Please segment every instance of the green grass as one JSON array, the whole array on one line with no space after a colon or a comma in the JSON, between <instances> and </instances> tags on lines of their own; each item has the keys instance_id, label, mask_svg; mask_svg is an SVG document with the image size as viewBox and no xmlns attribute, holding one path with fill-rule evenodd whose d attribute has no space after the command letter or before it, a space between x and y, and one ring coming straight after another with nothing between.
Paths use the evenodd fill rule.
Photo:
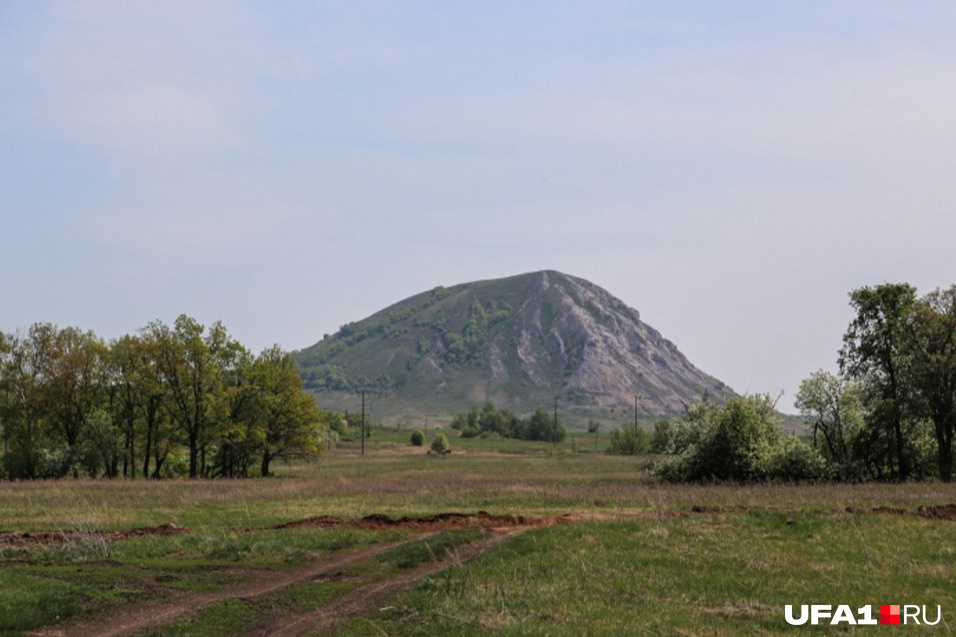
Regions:
<instances>
[{"instance_id":1,"label":"green grass","mask_svg":"<svg viewBox=\"0 0 956 637\"><path fill-rule=\"evenodd\" d=\"M463 545L474 541L485 536L486 532L478 528L467 528L462 530L440 532L424 540L404 544L377 555L376 561L392 565L400 569L408 569L422 564L441 560L448 553Z\"/></svg>"},{"instance_id":2,"label":"green grass","mask_svg":"<svg viewBox=\"0 0 956 637\"><path fill-rule=\"evenodd\" d=\"M78 599L83 593L81 586L62 581L4 567L0 572L0 634L13 634L68 620L77 612Z\"/></svg>"},{"instance_id":3,"label":"green grass","mask_svg":"<svg viewBox=\"0 0 956 637\"><path fill-rule=\"evenodd\" d=\"M276 593L253 599L234 598L211 604L189 617L171 622L161 627L137 633L140 637L179 637L186 635L193 637L230 637L254 628L266 628L278 619L299 613L317 610L356 586L348 582L320 582L308 581L293 584Z\"/></svg>"},{"instance_id":4,"label":"green grass","mask_svg":"<svg viewBox=\"0 0 956 637\"><path fill-rule=\"evenodd\" d=\"M350 621L337 634L366 634L425 635L444 634L651 635L670 634L767 635L808 630L787 625L782 612L786 604L814 603L849 604L911 603L943 606L946 621L937 629L948 635L955 629L956 591L953 587L956 525L900 516L821 514L748 513L744 512L675 519L602 522L552 527L528 532L466 564L423 580L388 612Z\"/></svg>"},{"instance_id":5,"label":"green grass","mask_svg":"<svg viewBox=\"0 0 956 637\"><path fill-rule=\"evenodd\" d=\"M452 438L452 455L432 458L407 443L407 432L376 432L362 459L355 443L346 443L313 465L278 466L279 479L224 481L68 481L4 484L0 490L0 531L64 531L72 541L45 546L0 544L0 635L14 635L69 621L86 621L127 604L166 599L184 592L217 591L254 579L257 569L284 570L327 557L331 552L408 537L408 530L371 531L348 526L271 529L272 525L324 514L357 519L366 515L423 516L452 511L547 516L576 513L592 521L524 531L465 565L457 565L428 578L382 613L374 612L346 623L338 634L524 634L772 634L792 630L783 623L783 605L807 603L856 604L907 603L943 606L944 622L936 632L952 633L956 627L956 523L872 512L873 507L892 507L914 512L921 505L956 503L955 486L935 483L844 485L662 485L645 471L652 459L577 452L566 442L553 454L546 443ZM352 582L303 582L261 599L224 601L155 634L217 634L261 617L276 617L318 607L349 590ZM351 568L357 578L385 578L478 538L483 531L467 530L436 535ZM99 532L168 524L186 527L189 533L118 540L106 539Z\"/></svg>"}]
</instances>

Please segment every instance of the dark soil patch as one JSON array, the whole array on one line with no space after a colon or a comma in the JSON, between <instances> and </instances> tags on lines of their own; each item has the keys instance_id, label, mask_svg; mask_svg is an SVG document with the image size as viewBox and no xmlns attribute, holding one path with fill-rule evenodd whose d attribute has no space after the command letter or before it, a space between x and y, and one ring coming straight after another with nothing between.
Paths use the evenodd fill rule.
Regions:
<instances>
[{"instance_id":1,"label":"dark soil patch","mask_svg":"<svg viewBox=\"0 0 956 637\"><path fill-rule=\"evenodd\" d=\"M928 519L956 521L956 504L946 504L948 505L930 506L920 506L917 512L917 515Z\"/></svg>"},{"instance_id":2,"label":"dark soil patch","mask_svg":"<svg viewBox=\"0 0 956 637\"><path fill-rule=\"evenodd\" d=\"M269 527L275 529L299 528L303 527L322 528L338 526L349 526L369 530L405 529L421 532L432 532L477 527L490 530L499 529L510 529L518 527L534 527L576 523L581 518L568 514L562 516L541 518L518 515L494 515L484 511L473 513L443 513L422 517L403 517L395 518L382 514L373 514L357 519L349 519L330 516L318 516L276 525Z\"/></svg>"},{"instance_id":3,"label":"dark soil patch","mask_svg":"<svg viewBox=\"0 0 956 637\"><path fill-rule=\"evenodd\" d=\"M932 520L952 521L956 521L956 504L946 504L933 506L922 505L914 512L899 508L882 506L871 509L871 512L877 513L908 516L910 515ZM852 507L848 507L844 510L848 513L858 514L868 512L865 510Z\"/></svg>"},{"instance_id":4,"label":"dark soil patch","mask_svg":"<svg viewBox=\"0 0 956 637\"><path fill-rule=\"evenodd\" d=\"M95 538L111 541L123 540L146 536L161 536L187 533L188 529L172 524L163 524L155 527L143 527L125 531L108 531L75 529L55 531L17 532L0 532L0 546L8 546L19 547L35 545L65 544Z\"/></svg>"}]
</instances>

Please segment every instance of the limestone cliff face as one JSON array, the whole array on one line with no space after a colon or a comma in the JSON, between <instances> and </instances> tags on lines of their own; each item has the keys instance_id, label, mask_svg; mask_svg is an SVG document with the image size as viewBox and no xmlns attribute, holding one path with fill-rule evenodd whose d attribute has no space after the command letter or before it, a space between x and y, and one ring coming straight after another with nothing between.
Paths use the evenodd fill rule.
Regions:
<instances>
[{"instance_id":1,"label":"limestone cliff face","mask_svg":"<svg viewBox=\"0 0 956 637\"><path fill-rule=\"evenodd\" d=\"M605 411L617 405L633 406L635 396L644 415L671 414L707 395L718 401L733 395L729 387L693 366L674 344L641 320L639 313L603 289L583 279L552 271L542 271L509 278L436 288L396 304L364 320L344 326L339 333L295 354L307 386L334 404L335 396L372 386L397 409L416 404L431 405L423 413L439 404L445 409L461 409L488 400L517 411L533 409L549 397L559 396L568 404Z\"/></svg>"},{"instance_id":2,"label":"limestone cliff face","mask_svg":"<svg viewBox=\"0 0 956 637\"><path fill-rule=\"evenodd\" d=\"M502 361L513 355L520 361L520 369L533 384L554 389L577 391L602 405L627 404L636 399L650 412L679 411L685 405L700 399L704 392L717 399L730 395L730 389L695 367L675 346L652 327L641 321L639 313L603 289L587 281L555 272L540 272L533 275L524 300L515 313L514 322L498 331L489 348L488 360L493 382L506 382L510 380ZM561 372L560 388L553 385L557 370ZM510 343L516 343L515 351L510 351Z\"/></svg>"}]
</instances>

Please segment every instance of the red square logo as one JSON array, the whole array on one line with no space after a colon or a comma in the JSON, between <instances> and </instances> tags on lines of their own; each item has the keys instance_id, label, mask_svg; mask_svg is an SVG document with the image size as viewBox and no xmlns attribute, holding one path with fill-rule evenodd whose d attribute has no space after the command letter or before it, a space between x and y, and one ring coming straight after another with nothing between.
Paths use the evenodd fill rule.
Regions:
<instances>
[{"instance_id":1,"label":"red square logo","mask_svg":"<svg viewBox=\"0 0 956 637\"><path fill-rule=\"evenodd\" d=\"M900 605L881 605L880 616L880 625L899 625L901 620L900 613Z\"/></svg>"}]
</instances>

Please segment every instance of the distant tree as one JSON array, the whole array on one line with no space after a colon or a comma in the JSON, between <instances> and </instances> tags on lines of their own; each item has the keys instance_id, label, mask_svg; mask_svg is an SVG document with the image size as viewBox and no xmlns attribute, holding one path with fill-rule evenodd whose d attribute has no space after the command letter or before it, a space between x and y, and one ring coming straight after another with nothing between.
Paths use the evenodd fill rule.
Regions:
<instances>
[{"instance_id":1,"label":"distant tree","mask_svg":"<svg viewBox=\"0 0 956 637\"><path fill-rule=\"evenodd\" d=\"M529 440L551 442L562 442L566 437L567 433L565 428L560 421L556 425L552 415L538 408L527 420L521 421L518 431L516 431L516 437L520 439Z\"/></svg>"},{"instance_id":2,"label":"distant tree","mask_svg":"<svg viewBox=\"0 0 956 637\"><path fill-rule=\"evenodd\" d=\"M92 333L38 322L23 334L0 333L0 477L17 479L54 478L82 472L92 477L135 477L140 458L144 478L188 474L192 477L245 476L258 461L262 475L268 475L274 459L317 455L326 441L325 414L306 391L289 355L274 347L255 358L217 322L208 329L184 314L170 327L156 320L134 336L125 336L107 345Z\"/></svg>"},{"instance_id":3,"label":"distant tree","mask_svg":"<svg viewBox=\"0 0 956 637\"><path fill-rule=\"evenodd\" d=\"M863 387L867 428L872 430L871 439L884 439L887 444L883 463L889 477L905 480L911 474L912 454L907 448L908 406L912 399L912 390L904 374L906 344L909 318L916 302L916 289L906 284L885 284L875 287L866 287L855 290L849 295L856 314L843 338L840 360L841 371L850 379L860 382ZM882 466L877 467L882 475Z\"/></svg>"},{"instance_id":4,"label":"distant tree","mask_svg":"<svg viewBox=\"0 0 956 637\"><path fill-rule=\"evenodd\" d=\"M595 436L595 451L598 447L599 439L599 433L601 424L598 420L591 419L588 423L588 433L593 433Z\"/></svg>"},{"instance_id":5,"label":"distant tree","mask_svg":"<svg viewBox=\"0 0 956 637\"><path fill-rule=\"evenodd\" d=\"M416 430L412 432L410 441L413 446L423 446L425 438L423 432L419 430Z\"/></svg>"}]
</instances>

